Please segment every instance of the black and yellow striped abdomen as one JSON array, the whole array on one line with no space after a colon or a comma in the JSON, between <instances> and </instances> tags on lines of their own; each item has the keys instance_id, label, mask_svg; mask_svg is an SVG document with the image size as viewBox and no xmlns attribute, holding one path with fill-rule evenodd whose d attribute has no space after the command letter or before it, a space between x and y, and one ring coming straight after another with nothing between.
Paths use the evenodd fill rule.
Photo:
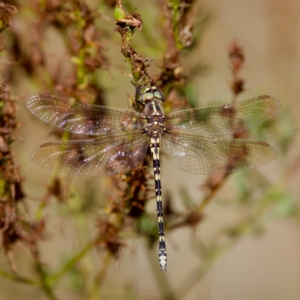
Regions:
<instances>
[{"instance_id":1,"label":"black and yellow striped abdomen","mask_svg":"<svg viewBox=\"0 0 300 300\"><path fill-rule=\"evenodd\" d=\"M159 250L158 254L160 269L166 271L167 267L167 255L165 242L164 227L163 217L162 196L161 186L160 169L160 160L159 156L160 144L160 140L159 136L156 136L156 132L154 132L154 137L151 138L150 147L151 152L153 160L153 165L155 185L156 200L157 206L158 227L159 241Z\"/></svg>"}]
</instances>

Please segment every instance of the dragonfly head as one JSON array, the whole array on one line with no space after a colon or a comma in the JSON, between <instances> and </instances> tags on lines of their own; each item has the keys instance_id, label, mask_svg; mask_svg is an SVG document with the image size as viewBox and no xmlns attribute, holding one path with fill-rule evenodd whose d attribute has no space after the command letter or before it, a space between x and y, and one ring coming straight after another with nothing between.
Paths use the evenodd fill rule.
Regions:
<instances>
[{"instance_id":1,"label":"dragonfly head","mask_svg":"<svg viewBox=\"0 0 300 300\"><path fill-rule=\"evenodd\" d=\"M136 102L143 104L154 100L163 102L166 100L163 93L156 87L154 86L145 86L143 87L137 87L136 89L136 93L135 98Z\"/></svg>"}]
</instances>

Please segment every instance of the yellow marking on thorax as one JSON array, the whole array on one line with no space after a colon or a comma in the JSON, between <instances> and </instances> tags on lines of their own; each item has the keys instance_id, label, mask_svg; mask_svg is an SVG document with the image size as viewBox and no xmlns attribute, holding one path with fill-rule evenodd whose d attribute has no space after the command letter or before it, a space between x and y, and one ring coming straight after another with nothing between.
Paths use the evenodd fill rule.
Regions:
<instances>
[{"instance_id":1,"label":"yellow marking on thorax","mask_svg":"<svg viewBox=\"0 0 300 300\"><path fill-rule=\"evenodd\" d=\"M157 114L157 111L156 107L155 103L156 105L155 101L151 101L152 106L154 114Z\"/></svg>"}]
</instances>

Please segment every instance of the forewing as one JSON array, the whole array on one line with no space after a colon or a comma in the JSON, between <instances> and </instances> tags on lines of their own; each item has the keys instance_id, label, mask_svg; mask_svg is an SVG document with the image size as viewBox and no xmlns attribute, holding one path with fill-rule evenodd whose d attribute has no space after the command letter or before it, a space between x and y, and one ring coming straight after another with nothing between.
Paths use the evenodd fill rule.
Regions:
<instances>
[{"instance_id":1,"label":"forewing","mask_svg":"<svg viewBox=\"0 0 300 300\"><path fill-rule=\"evenodd\" d=\"M185 133L181 131L180 135L176 135L164 134L162 141L162 151L175 155L179 162L180 169L188 172L201 174L204 173L225 173L233 171L237 169L258 167L269 163L275 160L277 156L275 149L266 143L262 142L244 140L240 139L224 140L217 140L213 138Z\"/></svg>"},{"instance_id":2,"label":"forewing","mask_svg":"<svg viewBox=\"0 0 300 300\"><path fill-rule=\"evenodd\" d=\"M254 98L246 100L235 102L231 104L219 106L212 106L186 110L172 113L167 116L166 122L166 126L169 130L179 130L206 135L214 135L212 136L237 133L244 131L251 127L261 123L273 116L280 109L280 103L276 98L269 96L262 96Z\"/></svg>"},{"instance_id":3,"label":"forewing","mask_svg":"<svg viewBox=\"0 0 300 300\"><path fill-rule=\"evenodd\" d=\"M139 130L135 132L127 133L114 134L93 139L73 141L48 143L42 145L33 150L30 157L32 162L44 168L58 171L74 173L81 175L91 176L112 175L123 173L138 166L144 159L149 143L149 137L142 134Z\"/></svg>"},{"instance_id":4,"label":"forewing","mask_svg":"<svg viewBox=\"0 0 300 300\"><path fill-rule=\"evenodd\" d=\"M35 116L48 123L63 129L67 131L79 134L94 135L110 134L122 131L129 131L144 128L145 124L145 118L136 111L113 108L97 105L91 105L83 104L73 99L63 99L52 95L42 94L30 98L27 104L29 109Z\"/></svg>"}]
</instances>

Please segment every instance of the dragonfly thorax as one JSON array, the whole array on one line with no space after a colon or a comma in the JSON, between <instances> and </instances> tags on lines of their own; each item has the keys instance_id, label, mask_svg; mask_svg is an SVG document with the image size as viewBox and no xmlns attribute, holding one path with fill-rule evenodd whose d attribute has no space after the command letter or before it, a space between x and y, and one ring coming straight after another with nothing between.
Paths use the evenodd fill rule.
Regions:
<instances>
[{"instance_id":1,"label":"dragonfly thorax","mask_svg":"<svg viewBox=\"0 0 300 300\"><path fill-rule=\"evenodd\" d=\"M160 136L163 134L164 130L164 122L165 116L163 108L160 101L152 100L154 101L147 102L145 105L143 113L145 116L147 121L147 125L145 129L148 135L151 136Z\"/></svg>"},{"instance_id":2,"label":"dragonfly thorax","mask_svg":"<svg viewBox=\"0 0 300 300\"><path fill-rule=\"evenodd\" d=\"M162 104L165 100L165 98L163 94L157 87L153 86L147 86L145 87L138 87L136 90L136 97L135 95L136 102L140 103L144 106L143 113L147 121L147 124L145 129L146 133L150 136L159 136L163 134L164 130L164 120L165 116Z\"/></svg>"}]
</instances>

